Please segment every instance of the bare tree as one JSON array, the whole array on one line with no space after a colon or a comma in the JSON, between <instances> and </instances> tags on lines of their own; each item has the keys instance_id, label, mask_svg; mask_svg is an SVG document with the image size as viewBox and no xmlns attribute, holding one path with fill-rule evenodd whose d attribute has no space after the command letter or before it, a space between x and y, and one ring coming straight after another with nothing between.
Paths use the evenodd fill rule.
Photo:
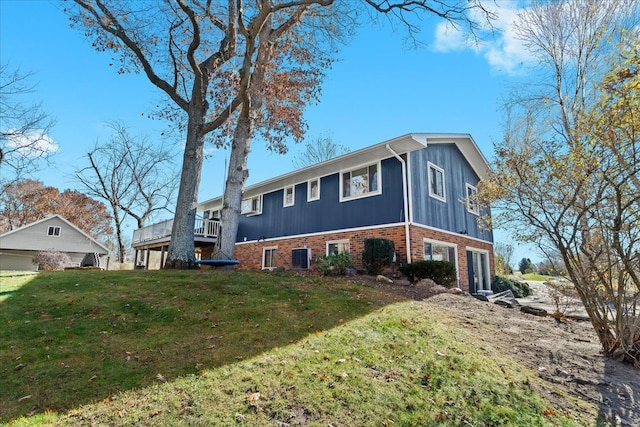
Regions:
<instances>
[{"instance_id":1,"label":"bare tree","mask_svg":"<svg viewBox=\"0 0 640 427\"><path fill-rule=\"evenodd\" d=\"M174 107L165 110L165 117L183 119L186 136L180 184L171 240L165 268L192 268L195 260L193 238L198 186L200 182L205 140L209 134L219 146L227 142L231 147L228 177L225 185L222 234L219 239L221 253L233 256L244 183L248 176L247 161L252 137L261 135L273 151L284 152L289 138L300 141L305 129L302 113L305 106L316 101L324 72L335 58L335 44L356 24L361 7L367 7L410 24L410 17L425 13L432 13L450 21L475 26L468 13L482 8L477 1L401 1L397 3L369 0L354 2L331 0L260 0L253 2L233 0L224 1L168 0L164 2L126 2L110 0L74 0L77 7L68 9L74 24L83 27L96 49L113 51L119 58L119 72L142 71L152 83L167 95Z\"/></svg>"},{"instance_id":2,"label":"bare tree","mask_svg":"<svg viewBox=\"0 0 640 427\"><path fill-rule=\"evenodd\" d=\"M511 244L498 242L494 244L494 253L496 260L496 269L499 274L507 275L511 274L512 270L514 251L514 246Z\"/></svg>"},{"instance_id":3,"label":"bare tree","mask_svg":"<svg viewBox=\"0 0 640 427\"><path fill-rule=\"evenodd\" d=\"M640 14L638 1L601 2L592 0L567 0L559 2L537 2L522 15L518 32L538 61L539 80L528 86L522 84L507 107L504 140L496 146L495 176L481 190L484 195L497 200L494 204L501 212L495 220L512 226L520 240L537 243L546 254L558 253L585 307L606 355L640 365L640 325L638 314L640 299L639 260L640 246L640 189L638 182L640 167L640 148L637 106L640 99L640 65L638 61L639 42L637 27Z\"/></svg>"},{"instance_id":4,"label":"bare tree","mask_svg":"<svg viewBox=\"0 0 640 427\"><path fill-rule=\"evenodd\" d=\"M106 201L110 207L114 222L116 234L118 261L122 263L126 255L125 238L122 233L124 220L127 215L134 219L138 228L142 228L150 217L156 212L169 210L177 184L177 174L174 168L172 149L160 143L152 144L146 136L139 137L131 136L124 124L116 122L108 125L114 132L107 144L96 143L93 149L86 155L89 165L75 172L75 178L89 195Z\"/></svg>"},{"instance_id":5,"label":"bare tree","mask_svg":"<svg viewBox=\"0 0 640 427\"><path fill-rule=\"evenodd\" d=\"M0 184L6 185L23 178L38 169L38 163L49 158L57 149L57 145L48 135L53 125L53 120L44 112L39 104L26 104L20 99L35 90L35 86L29 82L33 76L29 73L23 73L18 70L11 70L8 64L1 64L0 69L0 172Z\"/></svg>"},{"instance_id":6,"label":"bare tree","mask_svg":"<svg viewBox=\"0 0 640 427\"><path fill-rule=\"evenodd\" d=\"M304 149L292 162L295 168L299 169L319 163L349 152L349 148L334 142L332 136L327 134L328 135L322 135L310 142L306 143Z\"/></svg>"}]
</instances>

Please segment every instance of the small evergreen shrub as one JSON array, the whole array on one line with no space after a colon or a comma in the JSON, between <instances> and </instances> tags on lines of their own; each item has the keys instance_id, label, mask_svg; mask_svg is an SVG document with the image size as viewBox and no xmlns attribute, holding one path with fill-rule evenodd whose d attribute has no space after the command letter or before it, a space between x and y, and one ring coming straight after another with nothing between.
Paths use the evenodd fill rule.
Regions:
<instances>
[{"instance_id":1,"label":"small evergreen shrub","mask_svg":"<svg viewBox=\"0 0 640 427\"><path fill-rule=\"evenodd\" d=\"M345 275L346 269L352 266L352 262L350 254L345 252L337 253L321 256L316 258L316 262L319 270L323 275L330 276L334 276Z\"/></svg>"},{"instance_id":2,"label":"small evergreen shrub","mask_svg":"<svg viewBox=\"0 0 640 427\"><path fill-rule=\"evenodd\" d=\"M364 249L362 261L368 273L372 275L376 275L381 273L385 267L389 266L393 261L395 246L392 240L381 238L368 238L364 240Z\"/></svg>"},{"instance_id":3,"label":"small evergreen shrub","mask_svg":"<svg viewBox=\"0 0 640 427\"><path fill-rule=\"evenodd\" d=\"M401 266L399 270L413 282L428 278L432 280L437 284L447 287L452 287L456 285L457 281L457 274L455 264L447 261L441 261L423 260Z\"/></svg>"},{"instance_id":4,"label":"small evergreen shrub","mask_svg":"<svg viewBox=\"0 0 640 427\"><path fill-rule=\"evenodd\" d=\"M33 264L37 266L39 270L63 270L67 266L71 266L71 259L68 254L58 251L49 250L45 251L40 251L33 260Z\"/></svg>"},{"instance_id":5,"label":"small evergreen shrub","mask_svg":"<svg viewBox=\"0 0 640 427\"><path fill-rule=\"evenodd\" d=\"M511 290L515 298L521 298L526 297L532 294L532 290L526 282L522 282L498 275L494 275L492 279L492 292L497 293L502 292L507 290Z\"/></svg>"}]
</instances>

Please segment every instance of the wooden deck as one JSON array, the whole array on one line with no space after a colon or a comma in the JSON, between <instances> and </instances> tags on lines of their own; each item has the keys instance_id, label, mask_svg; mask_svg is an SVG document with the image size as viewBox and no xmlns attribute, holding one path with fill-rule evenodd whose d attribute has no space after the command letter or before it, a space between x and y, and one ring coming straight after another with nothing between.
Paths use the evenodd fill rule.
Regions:
<instances>
[{"instance_id":1,"label":"wooden deck","mask_svg":"<svg viewBox=\"0 0 640 427\"><path fill-rule=\"evenodd\" d=\"M158 247L167 245L170 240L173 224L173 219L170 219L138 229L134 231L132 245L135 250ZM216 242L220 229L220 224L219 220L212 220L196 219L194 230L194 236L196 241L205 243L207 242L212 243Z\"/></svg>"}]
</instances>

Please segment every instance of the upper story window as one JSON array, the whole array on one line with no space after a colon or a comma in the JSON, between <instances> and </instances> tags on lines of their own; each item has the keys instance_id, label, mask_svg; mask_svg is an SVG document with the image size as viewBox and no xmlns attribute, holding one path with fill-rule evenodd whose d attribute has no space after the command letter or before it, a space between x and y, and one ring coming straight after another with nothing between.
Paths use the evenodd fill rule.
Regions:
<instances>
[{"instance_id":1,"label":"upper story window","mask_svg":"<svg viewBox=\"0 0 640 427\"><path fill-rule=\"evenodd\" d=\"M241 214L250 215L256 215L262 213L262 195L260 195L252 198L243 200L241 206Z\"/></svg>"},{"instance_id":2,"label":"upper story window","mask_svg":"<svg viewBox=\"0 0 640 427\"><path fill-rule=\"evenodd\" d=\"M380 175L380 162L374 164L362 167L341 173L341 178L340 182L341 188L341 200L363 197L380 194L381 190Z\"/></svg>"},{"instance_id":3,"label":"upper story window","mask_svg":"<svg viewBox=\"0 0 640 427\"><path fill-rule=\"evenodd\" d=\"M467 211L476 215L479 215L479 206L477 198L477 188L467 183L466 186L466 205Z\"/></svg>"},{"instance_id":4,"label":"upper story window","mask_svg":"<svg viewBox=\"0 0 640 427\"><path fill-rule=\"evenodd\" d=\"M308 184L308 191L307 200L310 201L319 200L320 198L320 179L318 178L319 179L315 179L308 181L307 186Z\"/></svg>"},{"instance_id":5,"label":"upper story window","mask_svg":"<svg viewBox=\"0 0 640 427\"><path fill-rule=\"evenodd\" d=\"M50 236L54 236L56 237L60 236L61 228L60 226L49 226L48 228L47 235Z\"/></svg>"},{"instance_id":6,"label":"upper story window","mask_svg":"<svg viewBox=\"0 0 640 427\"><path fill-rule=\"evenodd\" d=\"M284 192L284 201L283 205L284 207L293 206L295 202L295 188L292 184L292 186L285 187Z\"/></svg>"},{"instance_id":7,"label":"upper story window","mask_svg":"<svg viewBox=\"0 0 640 427\"><path fill-rule=\"evenodd\" d=\"M429 162L428 165L429 194L432 197L441 201L446 202L445 189L445 177L443 169Z\"/></svg>"},{"instance_id":8,"label":"upper story window","mask_svg":"<svg viewBox=\"0 0 640 427\"><path fill-rule=\"evenodd\" d=\"M328 241L326 244L326 254L328 255L342 253L349 253L349 240L338 240L334 241Z\"/></svg>"}]
</instances>

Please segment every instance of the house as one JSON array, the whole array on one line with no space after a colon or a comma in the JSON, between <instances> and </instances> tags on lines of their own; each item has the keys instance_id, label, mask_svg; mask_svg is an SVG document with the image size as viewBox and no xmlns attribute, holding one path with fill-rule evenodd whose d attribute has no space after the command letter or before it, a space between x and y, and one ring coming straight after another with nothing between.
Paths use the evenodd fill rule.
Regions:
<instances>
[{"instance_id":1,"label":"house","mask_svg":"<svg viewBox=\"0 0 640 427\"><path fill-rule=\"evenodd\" d=\"M106 267L108 263L108 256L109 250L103 245L60 215L53 215L13 230L0 234L0 270L35 271L38 267L32 263L39 251L52 250L66 253L70 257L72 262L71 266L80 266L84 259L93 259L92 265L99 262L99 266Z\"/></svg>"},{"instance_id":2,"label":"house","mask_svg":"<svg viewBox=\"0 0 640 427\"><path fill-rule=\"evenodd\" d=\"M237 237L234 257L241 262L242 268L261 269L313 269L315 257L334 252L350 252L358 268L362 268L361 257L365 238L378 237L394 240L396 249L396 262L400 264L424 259L447 260L456 264L460 286L472 292L489 289L494 266L492 231L479 226L478 220L481 215L490 214L479 207L475 199L479 183L489 173L489 165L469 134L426 134L420 133L401 136L360 150L247 187L243 192L242 212ZM203 259L211 256L213 245L202 241L207 229L215 231L207 236L215 242L222 205L222 196L199 203L198 212L202 214L196 227L196 247ZM138 242L134 233L134 248L139 249L153 249L154 239ZM145 230L135 230L141 235Z\"/></svg>"}]
</instances>

